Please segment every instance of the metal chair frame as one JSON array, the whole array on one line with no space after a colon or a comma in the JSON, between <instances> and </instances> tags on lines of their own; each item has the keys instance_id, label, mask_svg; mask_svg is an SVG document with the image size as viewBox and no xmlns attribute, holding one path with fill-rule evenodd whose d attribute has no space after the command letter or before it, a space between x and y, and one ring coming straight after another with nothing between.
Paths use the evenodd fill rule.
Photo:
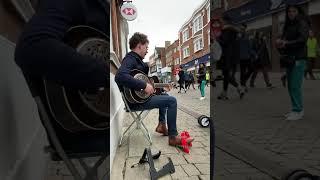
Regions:
<instances>
[{"instance_id":1,"label":"metal chair frame","mask_svg":"<svg viewBox=\"0 0 320 180\"><path fill-rule=\"evenodd\" d=\"M133 110L130 108L128 103L124 96L124 95L121 91L121 95L124 102L126 111L129 112L129 113L133 120L131 123L125 130L121 135L119 143L119 146L121 146L123 141L124 136L128 133L129 134L128 137L130 137L132 133L136 130L141 130L141 131L144 135L144 136L150 144L150 145L152 144L152 140L150 134L143 121L147 116L149 114L150 110L143 110L139 111ZM136 128L130 128L135 124L136 124Z\"/></svg>"}]
</instances>

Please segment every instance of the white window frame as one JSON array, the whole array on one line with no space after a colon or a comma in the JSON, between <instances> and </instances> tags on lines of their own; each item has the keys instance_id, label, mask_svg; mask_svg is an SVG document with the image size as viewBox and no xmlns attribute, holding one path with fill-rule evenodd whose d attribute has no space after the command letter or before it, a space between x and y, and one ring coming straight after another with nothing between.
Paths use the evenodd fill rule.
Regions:
<instances>
[{"instance_id":1,"label":"white window frame","mask_svg":"<svg viewBox=\"0 0 320 180\"><path fill-rule=\"evenodd\" d=\"M210 6L208 6L207 9L207 23L211 22L210 21Z\"/></svg>"},{"instance_id":2,"label":"white window frame","mask_svg":"<svg viewBox=\"0 0 320 180\"><path fill-rule=\"evenodd\" d=\"M187 41L189 38L189 29L187 28L183 31L182 35L183 43Z\"/></svg>"},{"instance_id":3,"label":"white window frame","mask_svg":"<svg viewBox=\"0 0 320 180\"><path fill-rule=\"evenodd\" d=\"M189 46L187 46L183 48L183 59L189 57L190 55L190 50ZM186 52L186 50L187 50L187 51Z\"/></svg>"},{"instance_id":4,"label":"white window frame","mask_svg":"<svg viewBox=\"0 0 320 180\"><path fill-rule=\"evenodd\" d=\"M197 52L203 49L204 47L203 37L201 36L197 38L193 41L194 48L194 52ZM199 44L200 47L198 47Z\"/></svg>"},{"instance_id":5,"label":"white window frame","mask_svg":"<svg viewBox=\"0 0 320 180\"><path fill-rule=\"evenodd\" d=\"M210 49L210 28L207 32L208 40L208 46Z\"/></svg>"},{"instance_id":6,"label":"white window frame","mask_svg":"<svg viewBox=\"0 0 320 180\"><path fill-rule=\"evenodd\" d=\"M180 65L180 58L179 57L175 59L175 65Z\"/></svg>"},{"instance_id":7,"label":"white window frame","mask_svg":"<svg viewBox=\"0 0 320 180\"><path fill-rule=\"evenodd\" d=\"M192 26L193 34L194 34L201 30L203 27L203 17L200 13L193 21L193 28ZM200 24L198 24L198 19L199 21Z\"/></svg>"}]
</instances>

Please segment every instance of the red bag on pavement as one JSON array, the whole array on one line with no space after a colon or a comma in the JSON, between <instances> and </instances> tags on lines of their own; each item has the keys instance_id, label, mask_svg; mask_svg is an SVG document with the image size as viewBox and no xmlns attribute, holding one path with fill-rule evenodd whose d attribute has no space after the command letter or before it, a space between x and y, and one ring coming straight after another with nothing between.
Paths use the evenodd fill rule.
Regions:
<instances>
[{"instance_id":1,"label":"red bag on pavement","mask_svg":"<svg viewBox=\"0 0 320 180\"><path fill-rule=\"evenodd\" d=\"M189 154L190 150L189 151L189 147L192 147L192 143L191 141L188 145L187 140L189 137L190 139L190 135L187 131L183 131L183 133L182 131L180 135L181 139L181 143L182 149L184 152Z\"/></svg>"}]
</instances>

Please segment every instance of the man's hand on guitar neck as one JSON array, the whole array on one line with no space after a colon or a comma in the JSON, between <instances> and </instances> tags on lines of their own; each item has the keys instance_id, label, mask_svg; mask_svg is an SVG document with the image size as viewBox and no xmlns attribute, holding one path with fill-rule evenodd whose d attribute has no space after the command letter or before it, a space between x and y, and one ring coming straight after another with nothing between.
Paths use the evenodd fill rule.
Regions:
<instances>
[{"instance_id":1,"label":"man's hand on guitar neck","mask_svg":"<svg viewBox=\"0 0 320 180\"><path fill-rule=\"evenodd\" d=\"M166 92L169 92L173 87L173 85L171 84L169 85L168 86L163 88Z\"/></svg>"},{"instance_id":2,"label":"man's hand on guitar neck","mask_svg":"<svg viewBox=\"0 0 320 180\"><path fill-rule=\"evenodd\" d=\"M146 88L143 90L149 95L150 95L154 93L155 91L152 85L148 83L147 82Z\"/></svg>"}]
</instances>

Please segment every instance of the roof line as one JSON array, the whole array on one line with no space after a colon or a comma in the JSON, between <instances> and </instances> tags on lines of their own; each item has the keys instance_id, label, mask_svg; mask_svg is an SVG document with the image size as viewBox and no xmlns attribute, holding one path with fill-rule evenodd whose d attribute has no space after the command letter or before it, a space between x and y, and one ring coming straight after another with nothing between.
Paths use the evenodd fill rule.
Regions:
<instances>
[{"instance_id":1,"label":"roof line","mask_svg":"<svg viewBox=\"0 0 320 180\"><path fill-rule=\"evenodd\" d=\"M180 33L188 23L189 24L196 14L199 13L200 10L204 7L205 7L206 4L209 3L209 0L205 0L204 3L203 3L200 5L199 6L193 13L191 17L183 24L179 30ZM209 6L210 8L210 3Z\"/></svg>"}]
</instances>

